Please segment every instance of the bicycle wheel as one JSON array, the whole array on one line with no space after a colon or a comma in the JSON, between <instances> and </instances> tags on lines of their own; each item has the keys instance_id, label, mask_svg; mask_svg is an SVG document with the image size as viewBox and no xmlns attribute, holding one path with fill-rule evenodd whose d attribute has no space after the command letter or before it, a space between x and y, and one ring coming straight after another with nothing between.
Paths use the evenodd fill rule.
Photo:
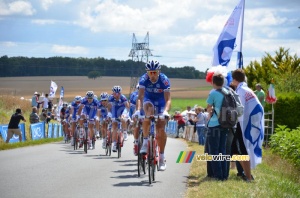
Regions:
<instances>
[{"instance_id":1,"label":"bicycle wheel","mask_svg":"<svg viewBox=\"0 0 300 198\"><path fill-rule=\"evenodd\" d=\"M156 146L157 143L155 139L156 138L151 137L152 141L152 154L153 158L152 165L152 178L154 182L155 180L155 175L157 163L156 158L156 148L157 144Z\"/></svg>"},{"instance_id":2,"label":"bicycle wheel","mask_svg":"<svg viewBox=\"0 0 300 198\"><path fill-rule=\"evenodd\" d=\"M110 141L110 136L111 135L107 134L106 145L105 152L106 156L109 155L109 151ZM108 133L109 133L109 132L108 131Z\"/></svg>"},{"instance_id":3,"label":"bicycle wheel","mask_svg":"<svg viewBox=\"0 0 300 198\"><path fill-rule=\"evenodd\" d=\"M89 130L85 129L85 133L84 142L84 149L85 153L87 153L88 141L88 131Z\"/></svg>"},{"instance_id":4,"label":"bicycle wheel","mask_svg":"<svg viewBox=\"0 0 300 198\"><path fill-rule=\"evenodd\" d=\"M77 145L77 136L78 138L77 133L77 129L75 129L73 138L73 142L74 150L78 149L77 148L76 143Z\"/></svg>"},{"instance_id":5,"label":"bicycle wheel","mask_svg":"<svg viewBox=\"0 0 300 198\"><path fill-rule=\"evenodd\" d=\"M118 131L117 138L117 146L118 158L122 157L121 156L121 139L120 141L121 137L120 139L120 134Z\"/></svg>"},{"instance_id":6,"label":"bicycle wheel","mask_svg":"<svg viewBox=\"0 0 300 198\"><path fill-rule=\"evenodd\" d=\"M153 140L151 136L149 139L148 146L148 150L147 155L148 153L148 170L149 184L151 184L153 180L153 160L154 162L153 155L153 148L152 150L153 144Z\"/></svg>"}]
</instances>

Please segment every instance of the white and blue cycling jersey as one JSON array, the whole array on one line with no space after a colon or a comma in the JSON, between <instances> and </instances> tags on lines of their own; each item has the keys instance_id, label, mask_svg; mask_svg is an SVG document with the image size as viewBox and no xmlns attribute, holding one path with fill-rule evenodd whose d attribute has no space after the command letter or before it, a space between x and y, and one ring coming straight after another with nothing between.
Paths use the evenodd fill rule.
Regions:
<instances>
[{"instance_id":1,"label":"white and blue cycling jersey","mask_svg":"<svg viewBox=\"0 0 300 198\"><path fill-rule=\"evenodd\" d=\"M73 108L73 112L71 116L73 117L71 117L73 121L76 120L76 115L80 106L81 103L76 103L74 100L71 104L71 108Z\"/></svg>"},{"instance_id":2,"label":"white and blue cycling jersey","mask_svg":"<svg viewBox=\"0 0 300 198\"><path fill-rule=\"evenodd\" d=\"M156 109L155 114L159 114L163 113L165 107L165 103L164 92L169 92L170 90L170 82L168 78L165 74L161 73L159 75L157 82L153 83L151 82L149 77L147 73L145 73L145 74L141 76L139 83L139 89L145 89L144 99L143 103L152 103Z\"/></svg>"},{"instance_id":3,"label":"white and blue cycling jersey","mask_svg":"<svg viewBox=\"0 0 300 198\"><path fill-rule=\"evenodd\" d=\"M107 107L104 106L101 102L102 101L99 101L98 108L99 109L101 114L100 121L102 121L106 119L107 117L108 112Z\"/></svg>"},{"instance_id":4,"label":"white and blue cycling jersey","mask_svg":"<svg viewBox=\"0 0 300 198\"><path fill-rule=\"evenodd\" d=\"M81 105L84 105L83 111L85 115L87 115L90 120L94 120L94 119L96 116L98 104L98 100L94 98L92 101L92 102L89 103L87 97L86 97L81 101Z\"/></svg>"},{"instance_id":5,"label":"white and blue cycling jersey","mask_svg":"<svg viewBox=\"0 0 300 198\"><path fill-rule=\"evenodd\" d=\"M131 93L129 101L130 101L130 107L129 114L130 118L131 118L136 108L136 102L138 98L138 91L135 91Z\"/></svg>"},{"instance_id":6,"label":"white and blue cycling jersey","mask_svg":"<svg viewBox=\"0 0 300 198\"><path fill-rule=\"evenodd\" d=\"M68 119L70 115L70 109L68 107L65 112L65 118L67 123L69 119Z\"/></svg>"},{"instance_id":7,"label":"white and blue cycling jersey","mask_svg":"<svg viewBox=\"0 0 300 198\"><path fill-rule=\"evenodd\" d=\"M121 94L119 101L118 99L117 101L113 95L111 95L109 96L108 101L111 105L112 106L111 108L112 118L117 118L121 117L122 114L126 107L125 106L126 101L127 103L127 99L125 95Z\"/></svg>"}]
</instances>

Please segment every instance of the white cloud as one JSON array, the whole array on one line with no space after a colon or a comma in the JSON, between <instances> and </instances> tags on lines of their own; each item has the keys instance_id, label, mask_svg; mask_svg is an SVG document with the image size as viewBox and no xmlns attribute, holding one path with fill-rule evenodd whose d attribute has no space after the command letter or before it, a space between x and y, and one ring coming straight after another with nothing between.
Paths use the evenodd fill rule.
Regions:
<instances>
[{"instance_id":1,"label":"white cloud","mask_svg":"<svg viewBox=\"0 0 300 198\"><path fill-rule=\"evenodd\" d=\"M32 6L30 2L24 1L15 1L10 3L6 3L3 1L1 1L0 4L0 15L11 15L15 14L26 15L32 15L36 12L35 11Z\"/></svg>"},{"instance_id":2,"label":"white cloud","mask_svg":"<svg viewBox=\"0 0 300 198\"><path fill-rule=\"evenodd\" d=\"M3 42L0 44L4 47L8 47L8 48L12 47L16 47L17 45L17 43L13 42Z\"/></svg>"},{"instance_id":3,"label":"white cloud","mask_svg":"<svg viewBox=\"0 0 300 198\"><path fill-rule=\"evenodd\" d=\"M251 9L249 10L245 10L246 14L245 14L247 18L246 19L248 20L245 20L248 26L255 27L259 26L261 27L268 26L273 26L282 24L286 22L287 20L288 19L284 17L284 18L277 16L275 11L271 9Z\"/></svg>"},{"instance_id":4,"label":"white cloud","mask_svg":"<svg viewBox=\"0 0 300 198\"><path fill-rule=\"evenodd\" d=\"M69 46L57 45L53 45L51 51L55 53L64 54L77 54L79 55L88 54L88 51L90 51L86 48L78 46Z\"/></svg>"},{"instance_id":5,"label":"white cloud","mask_svg":"<svg viewBox=\"0 0 300 198\"><path fill-rule=\"evenodd\" d=\"M80 12L80 18L78 22L75 22L79 25L89 29L94 32L102 32L106 31L119 32L129 31L131 32L137 30L149 31L153 34L161 33L166 31L173 26L176 21L181 18L188 18L192 13L186 8L190 7L191 0L183 1L183 2L178 0L174 1L168 1L156 0L154 5L150 7L135 8L109 0L105 0L100 3L93 1L86 2L85 4L89 3L86 8Z\"/></svg>"},{"instance_id":6,"label":"white cloud","mask_svg":"<svg viewBox=\"0 0 300 198\"><path fill-rule=\"evenodd\" d=\"M48 10L50 6L51 6L55 3L59 4L61 3L65 4L71 2L71 0L40 0L41 5L44 10Z\"/></svg>"},{"instance_id":7,"label":"white cloud","mask_svg":"<svg viewBox=\"0 0 300 198\"><path fill-rule=\"evenodd\" d=\"M30 21L35 24L43 25L47 25L50 24L48 25L52 24L51 25L60 23L61 25L61 23L66 24L70 24L70 22L66 21L57 20L47 19L37 19Z\"/></svg>"}]
</instances>

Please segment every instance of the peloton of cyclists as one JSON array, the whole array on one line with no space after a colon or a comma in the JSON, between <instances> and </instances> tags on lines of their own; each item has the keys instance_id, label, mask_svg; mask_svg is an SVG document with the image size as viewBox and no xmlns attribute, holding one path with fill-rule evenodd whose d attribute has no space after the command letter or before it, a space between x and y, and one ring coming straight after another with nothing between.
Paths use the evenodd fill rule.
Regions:
<instances>
[{"instance_id":1,"label":"peloton of cyclists","mask_svg":"<svg viewBox=\"0 0 300 198\"><path fill-rule=\"evenodd\" d=\"M117 134L118 122L114 119L118 119L121 118L123 136L125 141L128 139L127 129L126 126L126 122L128 118L128 114L129 110L130 107L128 102L126 96L121 93L122 92L122 88L121 87L117 85L112 88L113 93L109 96L108 101L109 102L108 107L108 111L111 112L112 116L112 138L113 146L112 151L115 152L117 151L117 147L116 143L117 139Z\"/></svg>"},{"instance_id":2,"label":"peloton of cyclists","mask_svg":"<svg viewBox=\"0 0 300 198\"><path fill-rule=\"evenodd\" d=\"M150 128L150 121L149 117L152 115L164 115L165 117L169 117L169 111L171 106L170 83L169 79L165 74L161 73L161 67L159 62L153 60L146 63L145 68L147 72L143 75L141 77L139 81L139 90L138 99L139 101L136 106L136 111L134 115L141 116L141 109L143 109L145 114L145 118L142 126L143 130L143 137L144 139L142 147L140 151L142 153L147 153L148 141L149 132ZM167 137L165 130L165 126L166 122L165 119L158 119L156 126L158 144L160 148L159 170L166 170L166 163L164 153Z\"/></svg>"},{"instance_id":3,"label":"peloton of cyclists","mask_svg":"<svg viewBox=\"0 0 300 198\"><path fill-rule=\"evenodd\" d=\"M94 138L94 129L95 121L97 118L96 113L97 115L97 112L98 100L94 98L94 92L92 91L88 91L84 99L82 99L80 106L76 115L77 120L78 119L80 118L80 124L81 132L83 129L83 123L85 119L88 120L88 131L89 129L88 137L89 149L94 149L92 145L92 138Z\"/></svg>"}]
</instances>

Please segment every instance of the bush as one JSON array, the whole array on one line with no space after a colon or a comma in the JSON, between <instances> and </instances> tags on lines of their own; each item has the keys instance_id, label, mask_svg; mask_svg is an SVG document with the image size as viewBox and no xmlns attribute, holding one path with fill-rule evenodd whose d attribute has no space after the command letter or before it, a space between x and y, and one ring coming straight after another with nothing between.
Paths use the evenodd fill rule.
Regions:
<instances>
[{"instance_id":1,"label":"bush","mask_svg":"<svg viewBox=\"0 0 300 198\"><path fill-rule=\"evenodd\" d=\"M290 128L293 129L300 125L300 120L294 118L299 118L300 116L300 111L298 110L300 105L300 94L291 93L288 93L284 94L278 94L277 97L277 101L274 105L274 126L281 125L285 125ZM272 110L272 108L271 104L266 104L265 109L264 107L266 113Z\"/></svg>"},{"instance_id":2,"label":"bush","mask_svg":"<svg viewBox=\"0 0 300 198\"><path fill-rule=\"evenodd\" d=\"M294 164L299 170L300 168L300 126L295 129L291 130L291 129L284 125L279 125L275 130L275 134L271 136L270 146L272 151L278 154L283 158L288 160Z\"/></svg>"}]
</instances>

